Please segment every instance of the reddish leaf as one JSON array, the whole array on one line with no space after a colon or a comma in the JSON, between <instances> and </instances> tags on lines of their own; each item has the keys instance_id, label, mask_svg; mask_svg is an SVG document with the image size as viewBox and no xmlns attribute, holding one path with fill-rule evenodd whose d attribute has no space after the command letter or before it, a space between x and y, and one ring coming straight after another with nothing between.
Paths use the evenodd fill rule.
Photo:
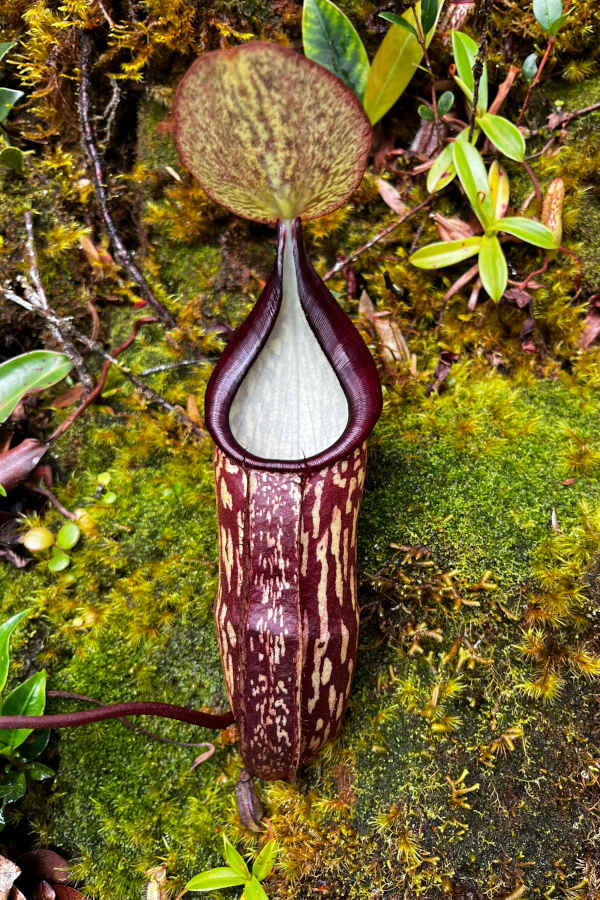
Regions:
<instances>
[{"instance_id":1,"label":"reddish leaf","mask_svg":"<svg viewBox=\"0 0 600 900\"><path fill-rule=\"evenodd\" d=\"M43 880L37 885L33 895L33 900L56 900L56 893L53 887L48 882Z\"/></svg>"},{"instance_id":2,"label":"reddish leaf","mask_svg":"<svg viewBox=\"0 0 600 900\"><path fill-rule=\"evenodd\" d=\"M77 890L69 886L62 884L56 884L55 886L56 900L89 900Z\"/></svg>"},{"instance_id":3,"label":"reddish leaf","mask_svg":"<svg viewBox=\"0 0 600 900\"><path fill-rule=\"evenodd\" d=\"M36 467L48 448L47 445L43 445L32 439L27 439L0 457L0 483L8 493L28 477Z\"/></svg>"}]
</instances>

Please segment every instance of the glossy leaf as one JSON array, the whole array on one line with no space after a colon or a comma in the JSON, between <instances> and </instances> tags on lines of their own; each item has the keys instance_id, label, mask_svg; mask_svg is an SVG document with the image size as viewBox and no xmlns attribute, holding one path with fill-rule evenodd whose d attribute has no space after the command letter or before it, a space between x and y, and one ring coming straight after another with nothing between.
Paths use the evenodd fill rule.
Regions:
<instances>
[{"instance_id":1,"label":"glossy leaf","mask_svg":"<svg viewBox=\"0 0 600 900\"><path fill-rule=\"evenodd\" d=\"M54 777L56 773L53 769L39 762L30 762L24 767L28 777L35 781L40 782Z\"/></svg>"},{"instance_id":2,"label":"glossy leaf","mask_svg":"<svg viewBox=\"0 0 600 900\"><path fill-rule=\"evenodd\" d=\"M488 180L490 188L490 196L492 207L493 216L495 220L501 219L506 213L508 208L510 197L510 185L507 173L505 171L495 159L490 167L488 175Z\"/></svg>"},{"instance_id":3,"label":"glossy leaf","mask_svg":"<svg viewBox=\"0 0 600 900\"><path fill-rule=\"evenodd\" d=\"M229 867L232 869L245 880L251 879L250 873L247 865L244 859L225 835L223 835L224 847L224 853L225 859Z\"/></svg>"},{"instance_id":4,"label":"glossy leaf","mask_svg":"<svg viewBox=\"0 0 600 900\"><path fill-rule=\"evenodd\" d=\"M523 217L508 217L503 219L497 224L499 229L533 245L546 249L557 249L559 245L551 230L546 226L535 220Z\"/></svg>"},{"instance_id":5,"label":"glossy leaf","mask_svg":"<svg viewBox=\"0 0 600 900\"><path fill-rule=\"evenodd\" d=\"M22 540L25 547L32 553L42 552L50 548L54 542L54 537L51 531L47 528L43 526L37 526L30 529L23 535Z\"/></svg>"},{"instance_id":6,"label":"glossy leaf","mask_svg":"<svg viewBox=\"0 0 600 900\"><path fill-rule=\"evenodd\" d=\"M478 117L477 121L482 130L495 147L506 156L516 161L522 162L525 155L525 141L523 135L513 123L501 116L488 113Z\"/></svg>"},{"instance_id":7,"label":"glossy leaf","mask_svg":"<svg viewBox=\"0 0 600 900\"><path fill-rule=\"evenodd\" d=\"M412 34L418 39L418 34L415 26L401 15L390 11L379 13L379 17L406 30Z\"/></svg>"},{"instance_id":8,"label":"glossy leaf","mask_svg":"<svg viewBox=\"0 0 600 900\"><path fill-rule=\"evenodd\" d=\"M259 880L263 880L270 874L274 867L278 849L276 841L272 839L267 842L257 857L253 864L252 871L252 875Z\"/></svg>"},{"instance_id":9,"label":"glossy leaf","mask_svg":"<svg viewBox=\"0 0 600 900\"><path fill-rule=\"evenodd\" d=\"M254 877L246 884L243 895L244 900L268 900L268 896L259 881Z\"/></svg>"},{"instance_id":10,"label":"glossy leaf","mask_svg":"<svg viewBox=\"0 0 600 900\"><path fill-rule=\"evenodd\" d=\"M10 415L21 399L28 393L41 390L55 384L64 378L72 368L72 362L63 354L51 351L39 350L27 353L11 358L0 365L0 422L5 421Z\"/></svg>"},{"instance_id":11,"label":"glossy leaf","mask_svg":"<svg viewBox=\"0 0 600 900\"><path fill-rule=\"evenodd\" d=\"M41 731L35 731L21 746L19 752L20 756L25 760L31 760L35 759L41 755L47 747L50 739L50 730L46 729Z\"/></svg>"},{"instance_id":12,"label":"glossy leaf","mask_svg":"<svg viewBox=\"0 0 600 900\"><path fill-rule=\"evenodd\" d=\"M421 11L421 24L423 32L426 34L435 26L438 13L438 0L422 0Z\"/></svg>"},{"instance_id":13,"label":"glossy leaf","mask_svg":"<svg viewBox=\"0 0 600 900\"><path fill-rule=\"evenodd\" d=\"M493 220L489 183L483 161L478 151L469 142L456 140L453 145L453 157L457 173L474 212L484 228L488 227Z\"/></svg>"},{"instance_id":14,"label":"glossy leaf","mask_svg":"<svg viewBox=\"0 0 600 900\"><path fill-rule=\"evenodd\" d=\"M495 235L490 236L484 235L481 240L481 246L478 259L479 273L483 286L489 295L495 302L499 302L506 288L508 277L508 271L505 257L498 239Z\"/></svg>"},{"instance_id":15,"label":"glossy leaf","mask_svg":"<svg viewBox=\"0 0 600 900\"><path fill-rule=\"evenodd\" d=\"M366 112L372 124L376 123L395 103L409 84L423 56L423 52L415 34L397 25L392 25L385 36L372 63L363 101ZM401 17L415 29L416 23L413 12L410 8ZM435 31L435 25L426 35L426 45L429 45ZM417 3L415 7L419 16L421 5ZM438 18L443 4L439 3Z\"/></svg>"},{"instance_id":16,"label":"glossy leaf","mask_svg":"<svg viewBox=\"0 0 600 900\"><path fill-rule=\"evenodd\" d=\"M15 688L6 698L2 707L2 716L8 716L27 715L38 716L42 714L45 708L46 696L45 692L46 684L46 674L44 670L37 672ZM14 749L20 746L32 732L33 729L15 729L13 730L0 730L0 742Z\"/></svg>"},{"instance_id":17,"label":"glossy leaf","mask_svg":"<svg viewBox=\"0 0 600 900\"><path fill-rule=\"evenodd\" d=\"M454 95L452 91L445 91L438 100L437 108L439 117L442 117L449 112L452 107L454 103Z\"/></svg>"},{"instance_id":18,"label":"glossy leaf","mask_svg":"<svg viewBox=\"0 0 600 900\"><path fill-rule=\"evenodd\" d=\"M16 614L0 625L0 693L2 692L6 684L9 667L9 651L10 639L16 627L24 618L30 614L31 609L28 609Z\"/></svg>"},{"instance_id":19,"label":"glossy leaf","mask_svg":"<svg viewBox=\"0 0 600 900\"><path fill-rule=\"evenodd\" d=\"M304 0L302 19L302 33L304 52L306 56L323 66L343 81L362 101L369 72L369 61L363 42L348 17L330 0Z\"/></svg>"},{"instance_id":20,"label":"glossy leaf","mask_svg":"<svg viewBox=\"0 0 600 900\"><path fill-rule=\"evenodd\" d=\"M434 115L432 111L429 107L424 104L420 104L417 109L418 115L425 121L433 122L435 119Z\"/></svg>"},{"instance_id":21,"label":"glossy leaf","mask_svg":"<svg viewBox=\"0 0 600 900\"><path fill-rule=\"evenodd\" d=\"M185 887L185 891L199 891L203 892L212 891L224 888L238 886L245 883L246 879L242 877L232 869L228 867L217 867L194 876Z\"/></svg>"},{"instance_id":22,"label":"glossy leaf","mask_svg":"<svg viewBox=\"0 0 600 900\"><path fill-rule=\"evenodd\" d=\"M528 84L532 83L538 71L537 59L537 55L535 52L528 55L524 61L522 67L522 74Z\"/></svg>"},{"instance_id":23,"label":"glossy leaf","mask_svg":"<svg viewBox=\"0 0 600 900\"><path fill-rule=\"evenodd\" d=\"M16 45L17 41L10 41L8 42L0 42L0 62L4 58L9 51Z\"/></svg>"},{"instance_id":24,"label":"glossy leaf","mask_svg":"<svg viewBox=\"0 0 600 900\"><path fill-rule=\"evenodd\" d=\"M0 87L0 123L4 123L6 120L12 108L19 99L23 96L23 92L19 90L15 90L4 87Z\"/></svg>"},{"instance_id":25,"label":"glossy leaf","mask_svg":"<svg viewBox=\"0 0 600 900\"><path fill-rule=\"evenodd\" d=\"M10 778L4 783L0 782L0 803L4 804L17 802L25 795L27 786L25 772L20 772Z\"/></svg>"},{"instance_id":26,"label":"glossy leaf","mask_svg":"<svg viewBox=\"0 0 600 900\"><path fill-rule=\"evenodd\" d=\"M430 194L440 190L450 182L455 177L456 171L453 160L453 151L452 144L448 144L440 153L436 158L427 175L427 189Z\"/></svg>"},{"instance_id":27,"label":"glossy leaf","mask_svg":"<svg viewBox=\"0 0 600 900\"><path fill-rule=\"evenodd\" d=\"M264 223L300 216L307 220L334 211L348 199L361 181L371 148L372 131L357 96L325 68L284 46L265 42L252 42L229 49L202 54L190 68L178 87L174 107L174 138L182 162L211 198L238 215Z\"/></svg>"},{"instance_id":28,"label":"glossy leaf","mask_svg":"<svg viewBox=\"0 0 600 900\"><path fill-rule=\"evenodd\" d=\"M562 0L533 0L533 12L536 19L543 29L547 32L551 33L552 25L562 16L563 10L563 5Z\"/></svg>"},{"instance_id":29,"label":"glossy leaf","mask_svg":"<svg viewBox=\"0 0 600 900\"><path fill-rule=\"evenodd\" d=\"M73 521L69 521L60 528L56 537L56 545L63 550L70 550L76 545L80 537L80 529Z\"/></svg>"},{"instance_id":30,"label":"glossy leaf","mask_svg":"<svg viewBox=\"0 0 600 900\"><path fill-rule=\"evenodd\" d=\"M54 575L62 571L68 567L70 563L70 558L67 554L57 547L56 546L52 548L52 553L48 563L48 568Z\"/></svg>"},{"instance_id":31,"label":"glossy leaf","mask_svg":"<svg viewBox=\"0 0 600 900\"><path fill-rule=\"evenodd\" d=\"M453 53L458 75L457 82L462 89L466 88L466 92L472 101L474 89L473 67L477 58L478 47L475 41L463 32L453 31L452 36ZM484 63L481 79L479 83L478 104L478 112L486 112L488 103L488 88L487 69Z\"/></svg>"},{"instance_id":32,"label":"glossy leaf","mask_svg":"<svg viewBox=\"0 0 600 900\"><path fill-rule=\"evenodd\" d=\"M477 236L461 240L446 242L437 242L421 248L411 255L409 261L418 268L427 269L436 269L455 264L473 256L479 252L482 238Z\"/></svg>"}]
</instances>

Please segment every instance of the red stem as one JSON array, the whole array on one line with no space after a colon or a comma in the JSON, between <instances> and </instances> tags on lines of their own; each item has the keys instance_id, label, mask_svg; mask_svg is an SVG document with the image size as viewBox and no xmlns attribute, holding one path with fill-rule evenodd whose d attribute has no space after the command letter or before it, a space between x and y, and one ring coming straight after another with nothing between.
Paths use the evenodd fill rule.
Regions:
<instances>
[{"instance_id":1,"label":"red stem","mask_svg":"<svg viewBox=\"0 0 600 900\"><path fill-rule=\"evenodd\" d=\"M0 716L0 729L14 729L29 728L36 729L73 727L130 715L150 715L173 719L202 727L214 729L224 729L235 722L232 712L220 715L207 713L166 703L149 701L136 701L103 706L93 710L36 716Z\"/></svg>"}]
</instances>

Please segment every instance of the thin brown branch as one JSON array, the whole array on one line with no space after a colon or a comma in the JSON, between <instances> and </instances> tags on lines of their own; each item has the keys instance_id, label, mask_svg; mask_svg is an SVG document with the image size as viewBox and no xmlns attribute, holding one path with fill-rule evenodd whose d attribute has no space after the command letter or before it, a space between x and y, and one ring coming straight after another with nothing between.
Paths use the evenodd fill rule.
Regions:
<instances>
[{"instance_id":1,"label":"thin brown branch","mask_svg":"<svg viewBox=\"0 0 600 900\"><path fill-rule=\"evenodd\" d=\"M522 164L528 174L533 185L536 197L538 204L538 213L541 212L542 207L543 203L541 191L539 183L531 167L525 158L523 159Z\"/></svg>"},{"instance_id":2,"label":"thin brown branch","mask_svg":"<svg viewBox=\"0 0 600 900\"><path fill-rule=\"evenodd\" d=\"M65 508L50 490L39 485L35 485L31 483L27 483L28 490L41 495L47 498L63 516L72 520L76 520L76 515Z\"/></svg>"},{"instance_id":3,"label":"thin brown branch","mask_svg":"<svg viewBox=\"0 0 600 900\"><path fill-rule=\"evenodd\" d=\"M29 299L38 309L52 312L44 287L39 270L34 237L32 213L28 210L25 215L26 239L25 243L27 255L29 260L29 277L33 286L29 294ZM64 331L55 324L51 324L49 329L60 348L69 359L76 370L84 392L89 393L93 387L93 379L87 371L83 358L75 346L65 335Z\"/></svg>"},{"instance_id":4,"label":"thin brown branch","mask_svg":"<svg viewBox=\"0 0 600 900\"><path fill-rule=\"evenodd\" d=\"M409 210L388 226L347 257L334 265L331 269L327 271L323 277L323 281L327 281L355 259L393 231L400 225L416 213L425 208L434 200L435 196L432 194L419 204Z\"/></svg>"},{"instance_id":5,"label":"thin brown branch","mask_svg":"<svg viewBox=\"0 0 600 900\"><path fill-rule=\"evenodd\" d=\"M130 253L121 240L109 210L106 180L101 164L93 133L90 112L90 87L89 64L91 52L91 42L89 36L82 32L80 36L80 44L81 48L79 61L80 73L79 114L82 131L83 143L88 160L96 197L113 250L116 259L137 287L143 299L152 306L162 320L172 329L177 325L175 318L154 295L145 278L136 265Z\"/></svg>"},{"instance_id":6,"label":"thin brown branch","mask_svg":"<svg viewBox=\"0 0 600 900\"><path fill-rule=\"evenodd\" d=\"M503 82L499 85L496 96L490 105L488 111L491 114L496 114L498 113L512 86L520 70L517 66L511 65L507 75Z\"/></svg>"}]
</instances>

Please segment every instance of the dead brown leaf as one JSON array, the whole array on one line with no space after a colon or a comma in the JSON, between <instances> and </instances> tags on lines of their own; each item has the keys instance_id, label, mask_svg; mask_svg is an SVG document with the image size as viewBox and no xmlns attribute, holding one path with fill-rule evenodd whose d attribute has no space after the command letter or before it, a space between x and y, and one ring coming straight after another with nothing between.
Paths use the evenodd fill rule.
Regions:
<instances>
[{"instance_id":1,"label":"dead brown leaf","mask_svg":"<svg viewBox=\"0 0 600 900\"><path fill-rule=\"evenodd\" d=\"M359 301L359 313L367 319L374 329L382 345L382 354L384 367L387 373L391 375L396 374L398 361L411 362L411 353L399 327L393 320L391 312L387 311L377 312L366 291L362 291Z\"/></svg>"},{"instance_id":2,"label":"dead brown leaf","mask_svg":"<svg viewBox=\"0 0 600 900\"><path fill-rule=\"evenodd\" d=\"M399 216L403 215L407 212L409 208L402 200L399 193L395 187L383 178L377 178L376 181L378 191L381 197L389 208Z\"/></svg>"},{"instance_id":3,"label":"dead brown leaf","mask_svg":"<svg viewBox=\"0 0 600 900\"><path fill-rule=\"evenodd\" d=\"M196 424L201 425L203 424L201 415L194 397L190 394L187 399L186 408L187 414L190 419Z\"/></svg>"},{"instance_id":4,"label":"dead brown leaf","mask_svg":"<svg viewBox=\"0 0 600 900\"><path fill-rule=\"evenodd\" d=\"M8 493L27 478L36 467L49 447L31 439L26 439L0 457L0 483Z\"/></svg>"},{"instance_id":5,"label":"dead brown leaf","mask_svg":"<svg viewBox=\"0 0 600 900\"><path fill-rule=\"evenodd\" d=\"M51 408L56 409L61 409L73 405L81 400L83 389L82 384L77 384L72 387L52 400L51 404Z\"/></svg>"},{"instance_id":6,"label":"dead brown leaf","mask_svg":"<svg viewBox=\"0 0 600 900\"><path fill-rule=\"evenodd\" d=\"M433 218L436 223L442 241L450 241L461 240L474 236L474 231L470 224L456 217L445 217L438 213L434 213Z\"/></svg>"}]
</instances>

